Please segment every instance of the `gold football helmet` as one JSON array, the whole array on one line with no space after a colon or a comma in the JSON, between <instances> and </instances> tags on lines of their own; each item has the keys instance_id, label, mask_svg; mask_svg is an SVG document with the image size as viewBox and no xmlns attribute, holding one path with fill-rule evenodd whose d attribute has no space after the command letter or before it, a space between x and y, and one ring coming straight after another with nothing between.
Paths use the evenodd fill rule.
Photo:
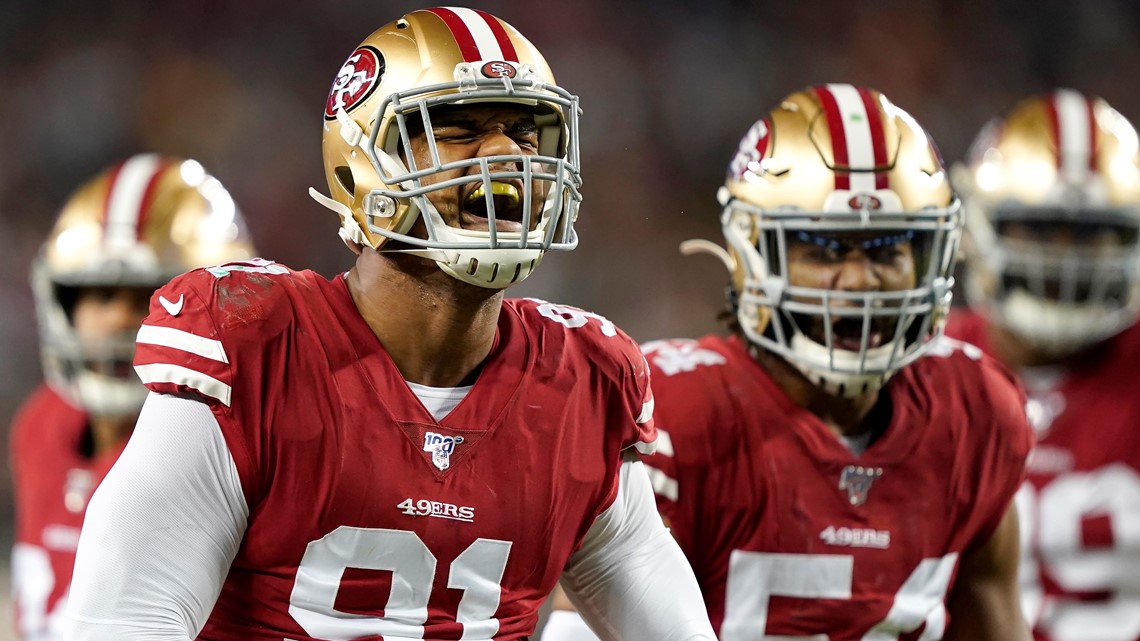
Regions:
<instances>
[{"instance_id":1,"label":"gold football helmet","mask_svg":"<svg viewBox=\"0 0 1140 641\"><path fill-rule=\"evenodd\" d=\"M1135 128L1103 100L1065 89L1023 100L1007 114L989 123L975 142L966 164L955 166L954 180L966 199L967 263L966 292L969 303L1046 354L1065 355L1110 337L1134 323L1140 310L1140 146Z\"/></svg>"},{"instance_id":2,"label":"gold football helmet","mask_svg":"<svg viewBox=\"0 0 1140 641\"><path fill-rule=\"evenodd\" d=\"M818 386L837 396L855 396L880 387L891 375L927 351L930 337L940 334L950 303L951 269L961 229L958 201L952 192L939 154L920 124L877 91L845 84L829 84L794 92L748 130L730 164L726 180L719 192L727 251L706 241L689 241L682 251L703 250L715 252L730 269L737 321L751 343L781 356ZM796 285L789 281L788 247L796 242L819 246L821 251L855 242L867 253L906 242L914 255L915 286L899 291L852 291ZM806 330L807 326L821 327L820 336Z\"/></svg>"},{"instance_id":3,"label":"gold football helmet","mask_svg":"<svg viewBox=\"0 0 1140 641\"><path fill-rule=\"evenodd\" d=\"M537 49L510 25L483 11L454 7L418 10L380 28L361 43L337 73L324 110L323 155L331 199L310 189L311 196L341 216L340 236L346 241L384 251L399 251L434 259L448 275L486 288L503 288L526 279L547 250L570 250L578 243L573 227L580 201L578 98L557 86L546 62ZM533 109L538 132L538 151L441 163L431 125L433 108L477 103L513 103ZM487 219L489 231L464 230L447 225L428 197L430 193L467 184L463 207ZM425 132L432 161L419 167L412 153L410 132ZM496 220L509 209L521 220L521 232L496 231ZM427 177L460 170L459 177L425 185ZM424 221L427 239L408 233L418 218Z\"/></svg>"},{"instance_id":4,"label":"gold football helmet","mask_svg":"<svg viewBox=\"0 0 1140 641\"><path fill-rule=\"evenodd\" d=\"M115 416L132 414L140 408L147 391L130 369L134 346L133 333L100 342L79 337L70 314L81 287L121 287L156 288L189 269L253 257L253 250L239 213L227 190L197 162L147 154L135 156L104 171L74 192L59 214L57 222L32 265L32 285L35 296L44 370L47 381L73 404L93 414Z\"/></svg>"}]
</instances>

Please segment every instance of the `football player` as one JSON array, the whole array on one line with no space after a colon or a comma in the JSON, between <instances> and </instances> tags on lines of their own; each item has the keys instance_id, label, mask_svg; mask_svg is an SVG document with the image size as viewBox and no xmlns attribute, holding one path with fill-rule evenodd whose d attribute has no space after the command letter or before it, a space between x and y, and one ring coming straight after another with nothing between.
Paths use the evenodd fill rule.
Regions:
<instances>
[{"instance_id":1,"label":"football player","mask_svg":"<svg viewBox=\"0 0 1140 641\"><path fill-rule=\"evenodd\" d=\"M946 331L978 345L1019 373L1029 396L1028 413L1039 440L1029 463L1028 481L1018 495L1022 529L1022 598L1025 615L1041 641L1135 641L1140 638L1140 439L1136 363L1140 356L1140 329L1135 328L1140 302L1140 147L1135 128L1103 100L1071 90L1060 90L1025 99L983 129L966 163L955 168L955 178L966 197L967 266L966 291L971 310L953 314Z\"/></svg>"},{"instance_id":2,"label":"football player","mask_svg":"<svg viewBox=\"0 0 1140 641\"><path fill-rule=\"evenodd\" d=\"M644 346L654 380L659 446L650 460L660 509L696 572L713 623L722 641L773 639L885 640L894 639L1012 641L1030 638L1017 604L1018 521L1012 504L1032 441L1019 389L1004 369L972 347L939 336L950 304L951 270L961 225L959 207L934 144L915 120L875 90L831 83L793 93L753 126L741 142L719 195L727 250L706 241L689 241L686 250L705 249L720 257L732 273L728 314L733 335L651 342Z\"/></svg>"},{"instance_id":3,"label":"football player","mask_svg":"<svg viewBox=\"0 0 1140 641\"><path fill-rule=\"evenodd\" d=\"M137 339L136 370L152 391L124 456L95 496L81 539L70 609L79 639L331 640L356 638L517 640L532 634L540 605L563 572L588 618L610 639L710 640L714 637L691 569L658 517L647 472L636 456L655 442L647 365L636 344L600 315L538 300L504 300L504 289L530 275L547 251L573 249L580 192L577 97L558 86L539 51L507 23L477 9L435 8L410 13L373 33L349 56L335 79L324 110L324 160L331 196L313 195L340 216L342 239L357 257L353 269L330 280L263 260L231 263L181 276L159 291Z\"/></svg>"},{"instance_id":4,"label":"football player","mask_svg":"<svg viewBox=\"0 0 1140 641\"><path fill-rule=\"evenodd\" d=\"M123 449L147 392L131 368L134 341L152 293L172 277L199 266L252 257L252 250L241 218L224 186L194 161L147 154L134 156L100 173L72 194L31 268L46 381L28 399L14 421L10 437L17 520L16 541L12 556L14 597L20 638L43 641L62 639L63 605L69 588L80 529L91 494Z\"/></svg>"}]
</instances>

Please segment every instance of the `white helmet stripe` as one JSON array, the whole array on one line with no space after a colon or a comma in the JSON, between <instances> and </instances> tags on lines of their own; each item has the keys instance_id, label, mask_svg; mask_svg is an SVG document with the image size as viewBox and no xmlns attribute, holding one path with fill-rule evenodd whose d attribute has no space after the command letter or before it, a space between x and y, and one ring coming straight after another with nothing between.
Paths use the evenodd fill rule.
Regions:
<instances>
[{"instance_id":1,"label":"white helmet stripe","mask_svg":"<svg viewBox=\"0 0 1140 641\"><path fill-rule=\"evenodd\" d=\"M863 101L857 88L848 84L827 84L827 88L835 98L844 127L849 166L856 169L866 169L866 171L853 171L850 176L850 190L855 191L869 192L876 190L875 175L872 170L875 166L874 148L869 118Z\"/></svg>"},{"instance_id":2,"label":"white helmet stripe","mask_svg":"<svg viewBox=\"0 0 1140 641\"><path fill-rule=\"evenodd\" d=\"M105 220L105 245L110 248L118 249L130 247L138 242L139 226L143 216L144 201L150 186L163 166L159 156L151 154L135 156L125 162L114 176L108 188L107 205Z\"/></svg>"},{"instance_id":3,"label":"white helmet stripe","mask_svg":"<svg viewBox=\"0 0 1140 641\"><path fill-rule=\"evenodd\" d=\"M473 9L459 7L447 7L460 18L472 37L478 49L481 60L504 60L505 56L495 36L487 22Z\"/></svg>"},{"instance_id":4,"label":"white helmet stripe","mask_svg":"<svg viewBox=\"0 0 1140 641\"><path fill-rule=\"evenodd\" d=\"M1063 89L1056 92L1054 96L1054 107L1057 115L1058 161L1060 171L1067 182L1083 183L1088 177L1091 164L1090 160L1094 146L1091 117L1088 100L1076 91Z\"/></svg>"}]
</instances>

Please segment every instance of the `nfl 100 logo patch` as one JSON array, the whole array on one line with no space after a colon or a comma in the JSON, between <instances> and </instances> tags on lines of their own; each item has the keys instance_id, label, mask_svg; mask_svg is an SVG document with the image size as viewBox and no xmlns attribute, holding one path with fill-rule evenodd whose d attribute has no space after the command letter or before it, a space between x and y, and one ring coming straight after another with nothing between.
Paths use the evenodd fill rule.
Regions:
<instances>
[{"instance_id":1,"label":"nfl 100 logo patch","mask_svg":"<svg viewBox=\"0 0 1140 641\"><path fill-rule=\"evenodd\" d=\"M848 465L842 470L839 482L839 490L846 490L850 504L857 506L865 503L874 481L882 475L882 468Z\"/></svg>"},{"instance_id":2,"label":"nfl 100 logo patch","mask_svg":"<svg viewBox=\"0 0 1140 641\"><path fill-rule=\"evenodd\" d=\"M450 456L455 451L455 447L464 442L464 437L460 436L448 436L432 432L426 432L424 438L423 450L432 454L432 463L441 471L449 469L450 464Z\"/></svg>"}]
</instances>

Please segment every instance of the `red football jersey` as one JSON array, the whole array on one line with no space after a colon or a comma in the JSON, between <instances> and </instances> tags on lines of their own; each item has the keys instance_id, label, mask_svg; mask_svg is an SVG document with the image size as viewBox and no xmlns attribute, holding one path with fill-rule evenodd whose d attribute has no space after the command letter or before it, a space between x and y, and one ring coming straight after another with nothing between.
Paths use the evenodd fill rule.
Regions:
<instances>
[{"instance_id":1,"label":"red football jersey","mask_svg":"<svg viewBox=\"0 0 1140 641\"><path fill-rule=\"evenodd\" d=\"M539 608L594 520L615 499L622 449L654 441L647 369L637 345L604 318L581 310L529 299L504 302L494 345L472 390L449 415L437 422L418 400L356 308L342 277L331 280L259 260L190 272L157 291L139 338L135 367L154 392L194 393L211 404L236 465L251 513L247 531L201 639L523 639L533 632Z\"/></svg>"},{"instance_id":2,"label":"red football jersey","mask_svg":"<svg viewBox=\"0 0 1140 641\"><path fill-rule=\"evenodd\" d=\"M94 457L84 452L84 442L89 428L87 415L67 402L47 385L41 385L22 406L12 425L10 452L15 493L16 535L12 561L13 585L18 629L22 638L61 639L64 607L74 567L77 545L88 500L121 452L122 446Z\"/></svg>"},{"instance_id":3,"label":"red football jersey","mask_svg":"<svg viewBox=\"0 0 1140 641\"><path fill-rule=\"evenodd\" d=\"M709 336L699 340L661 341L644 346L653 377L659 438L657 454L649 457L660 508L693 565L720 641L779 639L826 639L833 641L939 639L947 623L946 596L953 584L960 556L987 541L1005 514L1024 473L1025 460L1032 443L1020 391L1001 368L983 358L978 348L942 341L931 355L898 372L885 388L893 403L893 419L878 439L861 455L855 455L814 415L793 403L754 359L740 339Z\"/></svg>"},{"instance_id":4,"label":"red football jersey","mask_svg":"<svg viewBox=\"0 0 1140 641\"><path fill-rule=\"evenodd\" d=\"M1017 496L1022 536L1022 595L1027 618L1035 625L1035 637L1041 641L1063 641L1093 639L1100 641L1140 641L1140 396L1137 392L1137 364L1140 360L1140 326L1134 326L1102 345L1066 370L1027 370L1022 377L1029 397L1027 410L1039 440L1028 465L1028 480ZM952 315L947 331L990 351L987 322L981 315L963 310Z\"/></svg>"}]
</instances>

